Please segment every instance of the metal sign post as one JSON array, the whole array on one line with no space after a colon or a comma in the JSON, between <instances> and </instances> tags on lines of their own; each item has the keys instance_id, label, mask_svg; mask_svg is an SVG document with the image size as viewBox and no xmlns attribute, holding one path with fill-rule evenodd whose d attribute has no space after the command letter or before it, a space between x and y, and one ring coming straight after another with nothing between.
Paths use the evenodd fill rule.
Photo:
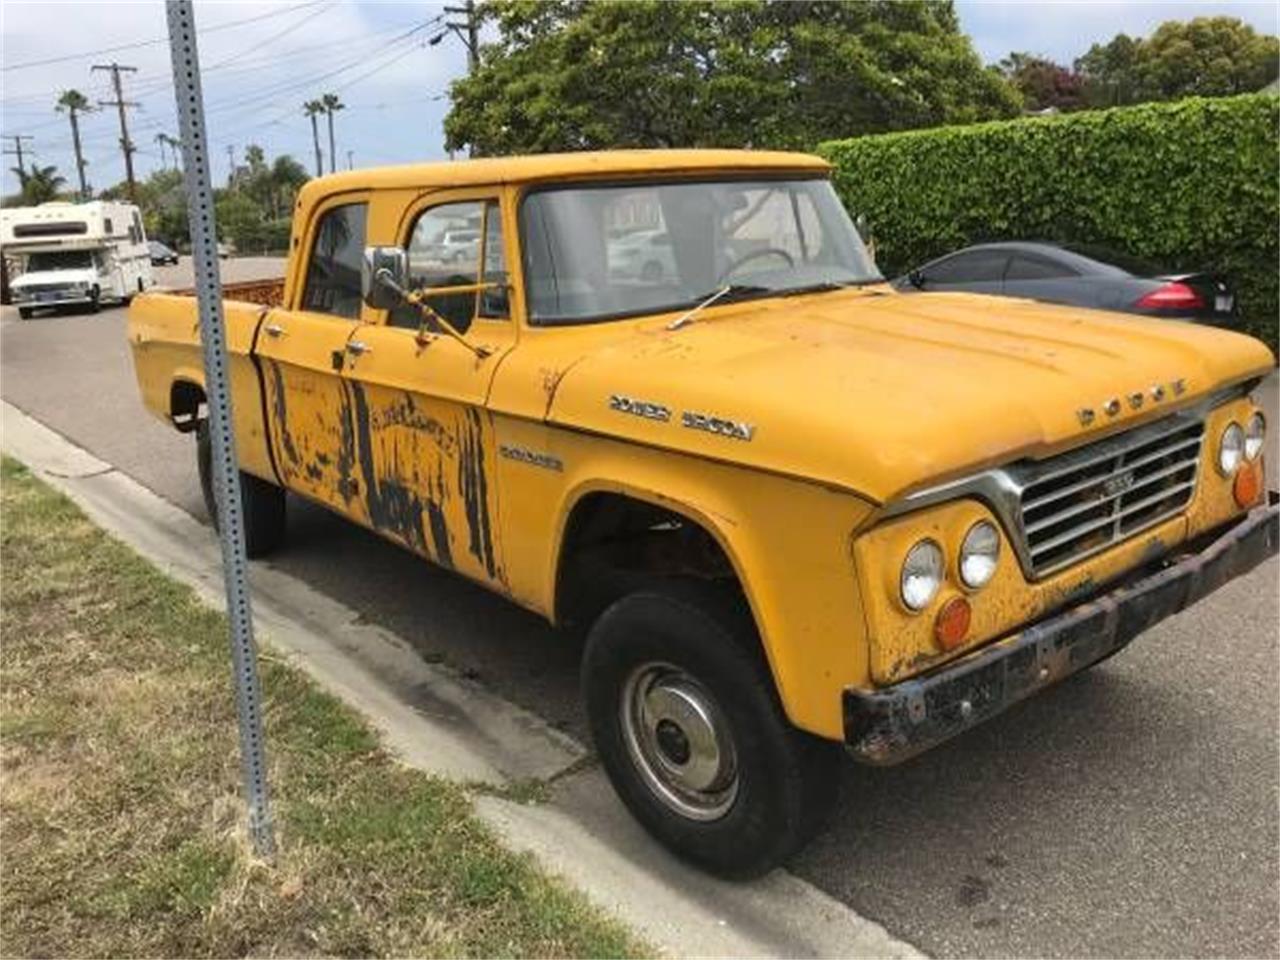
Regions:
<instances>
[{"instance_id":1,"label":"metal sign post","mask_svg":"<svg viewBox=\"0 0 1280 960\"><path fill-rule=\"evenodd\" d=\"M205 387L212 447L213 484L217 504L232 661L238 711L241 761L252 839L258 855L272 855L274 843L268 793L261 713L261 698L246 572L247 566L239 473L233 431L214 211L193 6L191 0L169 0L166 4L176 102L184 156L184 169L206 383Z\"/></svg>"}]
</instances>

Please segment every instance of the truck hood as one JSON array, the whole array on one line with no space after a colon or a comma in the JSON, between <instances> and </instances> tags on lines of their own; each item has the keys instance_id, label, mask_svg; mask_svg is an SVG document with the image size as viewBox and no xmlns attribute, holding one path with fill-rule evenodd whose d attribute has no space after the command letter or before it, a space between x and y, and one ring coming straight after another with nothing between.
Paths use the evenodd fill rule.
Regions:
<instances>
[{"instance_id":1,"label":"truck hood","mask_svg":"<svg viewBox=\"0 0 1280 960\"><path fill-rule=\"evenodd\" d=\"M30 286L39 285L82 283L91 284L96 281L96 272L91 268L78 268L25 273L14 279L10 284L13 289L23 289Z\"/></svg>"},{"instance_id":2,"label":"truck hood","mask_svg":"<svg viewBox=\"0 0 1280 960\"><path fill-rule=\"evenodd\" d=\"M547 410L552 423L791 475L852 490L883 504L914 489L1014 459L1048 455L1186 407L1217 390L1271 370L1275 359L1262 343L1248 336L1192 324L1004 298L952 293L902 295L879 288L752 302L711 309L680 330L665 329L671 317L620 325L617 335L583 354L562 376ZM661 419L662 410L612 401L613 397L666 408L670 419ZM1112 398L1121 403L1115 416L1104 409ZM726 420L710 433L705 418ZM687 412L701 428L684 425Z\"/></svg>"}]
</instances>

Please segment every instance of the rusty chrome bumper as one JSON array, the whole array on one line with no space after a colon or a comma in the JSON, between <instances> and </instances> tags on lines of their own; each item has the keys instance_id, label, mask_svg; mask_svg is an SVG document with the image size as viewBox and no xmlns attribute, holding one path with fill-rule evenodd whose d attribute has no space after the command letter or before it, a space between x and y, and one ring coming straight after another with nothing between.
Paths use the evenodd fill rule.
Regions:
<instances>
[{"instance_id":1,"label":"rusty chrome bumper","mask_svg":"<svg viewBox=\"0 0 1280 960\"><path fill-rule=\"evenodd\" d=\"M1257 507L1236 522L1201 539L1195 553L1175 554L1153 570L1149 567L1092 599L925 674L878 691L845 690L843 700L845 743L856 761L886 766L905 760L990 718L1012 705L1122 649L1138 634L1187 607L1276 554L1280 543L1280 495L1270 492L1267 505Z\"/></svg>"}]
</instances>

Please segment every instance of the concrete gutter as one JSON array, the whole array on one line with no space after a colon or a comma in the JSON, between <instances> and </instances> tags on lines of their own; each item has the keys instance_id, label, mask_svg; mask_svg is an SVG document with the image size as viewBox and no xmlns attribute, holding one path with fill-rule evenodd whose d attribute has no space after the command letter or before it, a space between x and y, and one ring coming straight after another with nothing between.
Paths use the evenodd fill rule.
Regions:
<instances>
[{"instance_id":1,"label":"concrete gutter","mask_svg":"<svg viewBox=\"0 0 1280 960\"><path fill-rule=\"evenodd\" d=\"M254 609L260 639L361 713L380 731L387 746L410 766L451 779L500 787L519 780L546 783L548 800L531 806L484 794L474 797L478 814L511 847L532 853L549 871L561 875L668 955L709 957L917 957L923 954L784 869L749 884L723 883L687 866L653 842L628 815L585 747L537 717L440 665L424 663L407 643L387 630L364 623L356 612L264 562L256 562L250 567ZM224 603L217 542L210 528L6 402L0 405L0 447L73 500L95 522L216 607Z\"/></svg>"}]
</instances>

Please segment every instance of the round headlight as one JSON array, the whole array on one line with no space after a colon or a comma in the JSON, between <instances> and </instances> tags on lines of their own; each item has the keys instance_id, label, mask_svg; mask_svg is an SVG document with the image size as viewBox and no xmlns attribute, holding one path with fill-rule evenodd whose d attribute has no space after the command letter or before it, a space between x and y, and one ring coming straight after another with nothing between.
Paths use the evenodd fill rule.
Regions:
<instances>
[{"instance_id":1,"label":"round headlight","mask_svg":"<svg viewBox=\"0 0 1280 960\"><path fill-rule=\"evenodd\" d=\"M944 561L941 548L933 540L922 540L913 545L907 554L902 567L900 589L903 602L911 611L919 611L928 605L936 595L942 582Z\"/></svg>"},{"instance_id":2,"label":"round headlight","mask_svg":"<svg viewBox=\"0 0 1280 960\"><path fill-rule=\"evenodd\" d=\"M1245 440L1244 431L1238 423L1232 421L1225 429L1221 437L1218 458L1218 466L1221 473L1225 476L1232 476L1238 468L1244 456Z\"/></svg>"},{"instance_id":3,"label":"round headlight","mask_svg":"<svg viewBox=\"0 0 1280 960\"><path fill-rule=\"evenodd\" d=\"M1000 547L1000 538L996 527L985 519L974 524L965 535L960 551L959 568L960 578L965 585L973 589L981 588L989 582L996 571Z\"/></svg>"},{"instance_id":4,"label":"round headlight","mask_svg":"<svg viewBox=\"0 0 1280 960\"><path fill-rule=\"evenodd\" d=\"M1246 458L1250 460L1256 460L1262 451L1265 437L1265 419L1261 412L1255 412L1248 421L1245 429L1244 450Z\"/></svg>"}]
</instances>

